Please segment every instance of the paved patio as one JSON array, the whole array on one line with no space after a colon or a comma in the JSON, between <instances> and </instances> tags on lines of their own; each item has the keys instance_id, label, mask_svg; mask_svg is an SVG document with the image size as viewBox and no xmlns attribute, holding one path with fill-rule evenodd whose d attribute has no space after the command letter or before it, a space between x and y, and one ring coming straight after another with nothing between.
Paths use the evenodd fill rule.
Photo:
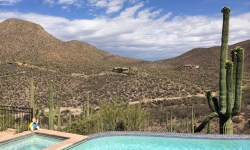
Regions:
<instances>
[{"instance_id":1,"label":"paved patio","mask_svg":"<svg viewBox=\"0 0 250 150\"><path fill-rule=\"evenodd\" d=\"M0 131L0 139L3 137L14 135L16 131L15 129L11 129L9 128L5 131Z\"/></svg>"}]
</instances>

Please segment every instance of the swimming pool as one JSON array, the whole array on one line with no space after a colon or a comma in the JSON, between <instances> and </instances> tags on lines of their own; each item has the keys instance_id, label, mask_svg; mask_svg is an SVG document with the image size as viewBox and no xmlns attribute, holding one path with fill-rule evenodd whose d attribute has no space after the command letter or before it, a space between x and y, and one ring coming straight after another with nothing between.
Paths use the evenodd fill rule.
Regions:
<instances>
[{"instance_id":1,"label":"swimming pool","mask_svg":"<svg viewBox=\"0 0 250 150\"><path fill-rule=\"evenodd\" d=\"M208 136L192 135L188 136L183 134L181 134L185 136L178 136L158 135L156 134L144 136L138 135L114 135L94 137L86 141L81 142L68 148L68 149L73 150L82 150L80 149L89 150L250 150L250 138L248 139L232 138L224 136L218 136L223 138L217 138L212 136Z\"/></svg>"},{"instance_id":2,"label":"swimming pool","mask_svg":"<svg viewBox=\"0 0 250 150\"><path fill-rule=\"evenodd\" d=\"M42 134L35 133L33 134L27 135L25 136L1 143L0 144L0 149L3 150L21 150L19 149L26 150L41 150L55 144L65 140L68 138L56 137L58 136L53 136Z\"/></svg>"}]
</instances>

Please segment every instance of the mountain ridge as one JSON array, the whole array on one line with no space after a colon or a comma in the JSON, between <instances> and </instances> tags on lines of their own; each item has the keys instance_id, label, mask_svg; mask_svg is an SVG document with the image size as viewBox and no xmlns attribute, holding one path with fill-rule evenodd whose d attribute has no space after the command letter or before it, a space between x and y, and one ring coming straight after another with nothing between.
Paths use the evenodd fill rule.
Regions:
<instances>
[{"instance_id":1,"label":"mountain ridge","mask_svg":"<svg viewBox=\"0 0 250 150\"><path fill-rule=\"evenodd\" d=\"M189 51L188 51L181 55L173 58L156 61L156 63L161 64L167 64L178 67L185 65L191 64L192 65L197 65L203 67L212 67L219 66L220 54L220 46L212 46L214 47L206 48L195 48ZM244 48L244 65L245 69L249 71L250 65L250 40L244 40L246 41L239 42L228 46L228 59L231 60L231 56L230 58L231 53L231 49L235 48L237 46L242 46L240 47Z\"/></svg>"},{"instance_id":2,"label":"mountain ridge","mask_svg":"<svg viewBox=\"0 0 250 150\"><path fill-rule=\"evenodd\" d=\"M20 19L11 18L0 22L0 55L2 59L0 63L13 62L22 62L51 69L68 70L70 73L75 72L82 72L82 69L87 68L90 70L93 68L110 68L118 66L124 66L128 67L145 65L143 66L148 68L148 64L154 65L161 64L173 66L180 66L188 64L197 65L204 67L209 67L218 66L220 46L216 46L208 48L194 48L179 56L173 58L160 60L152 62L138 59L117 56L105 51L98 49L94 46L87 43L75 40L66 41L62 41L56 38L44 30L42 26L38 24ZM245 49L245 69L249 70L250 66L250 40L246 40L229 46L229 51L238 45L239 45Z\"/></svg>"},{"instance_id":3,"label":"mountain ridge","mask_svg":"<svg viewBox=\"0 0 250 150\"><path fill-rule=\"evenodd\" d=\"M11 18L4 21L0 23L0 29L1 33L0 38L0 42L2 43L0 47L0 54L3 58L2 61L7 62L23 62L35 65L42 66L47 64L47 67L54 66L62 69L62 63L64 66L69 66L69 68L94 68L111 67L116 65L120 66L124 66L132 63L143 62L142 60L117 56L107 52L98 49L94 46L87 43L74 40L64 42L54 37L45 31L42 26L31 22L18 19Z\"/></svg>"}]
</instances>

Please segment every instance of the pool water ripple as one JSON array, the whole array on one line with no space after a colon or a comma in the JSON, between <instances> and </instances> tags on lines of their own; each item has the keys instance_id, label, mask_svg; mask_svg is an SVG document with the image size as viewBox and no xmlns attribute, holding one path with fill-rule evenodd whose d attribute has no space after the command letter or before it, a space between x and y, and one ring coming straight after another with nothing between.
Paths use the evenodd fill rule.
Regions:
<instances>
[{"instance_id":1,"label":"pool water ripple","mask_svg":"<svg viewBox=\"0 0 250 150\"><path fill-rule=\"evenodd\" d=\"M31 134L33 135L26 136L12 140L11 140L7 142L0 143L0 149L3 150L21 150L19 149L26 150L40 150L65 140L65 138L61 138L57 137L44 135L40 134Z\"/></svg>"},{"instance_id":2,"label":"pool water ripple","mask_svg":"<svg viewBox=\"0 0 250 150\"><path fill-rule=\"evenodd\" d=\"M100 133L88 136L91 138L86 141L81 142L76 145L70 147L67 149L74 150L82 150L80 149L89 150L250 150L250 136L248 135L237 136L231 135L227 136L223 135L204 135L190 134L168 133L161 133L127 132L109 132L107 133Z\"/></svg>"}]
</instances>

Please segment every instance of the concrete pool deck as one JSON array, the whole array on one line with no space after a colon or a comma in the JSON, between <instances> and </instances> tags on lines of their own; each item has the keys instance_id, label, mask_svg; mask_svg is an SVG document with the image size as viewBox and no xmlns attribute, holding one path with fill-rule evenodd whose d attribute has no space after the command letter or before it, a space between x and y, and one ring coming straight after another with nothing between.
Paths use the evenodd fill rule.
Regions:
<instances>
[{"instance_id":1,"label":"concrete pool deck","mask_svg":"<svg viewBox=\"0 0 250 150\"><path fill-rule=\"evenodd\" d=\"M21 133L16 134L12 132L8 132L4 131L5 132L0 132L0 143L3 142L4 142L17 138L31 134L37 133L49 135L62 137L67 138L67 139L61 142L51 146L44 149L42 150L58 150L63 149L74 144L87 139L89 137L87 136L86 136L75 134L63 132L56 131L43 129L39 129L41 130L36 130L33 132L29 131L25 131Z\"/></svg>"},{"instance_id":2,"label":"concrete pool deck","mask_svg":"<svg viewBox=\"0 0 250 150\"><path fill-rule=\"evenodd\" d=\"M9 128L5 131L1 131L0 134L0 140L2 137L11 136L9 135L13 135L17 132L16 131L15 129L11 129Z\"/></svg>"}]
</instances>

